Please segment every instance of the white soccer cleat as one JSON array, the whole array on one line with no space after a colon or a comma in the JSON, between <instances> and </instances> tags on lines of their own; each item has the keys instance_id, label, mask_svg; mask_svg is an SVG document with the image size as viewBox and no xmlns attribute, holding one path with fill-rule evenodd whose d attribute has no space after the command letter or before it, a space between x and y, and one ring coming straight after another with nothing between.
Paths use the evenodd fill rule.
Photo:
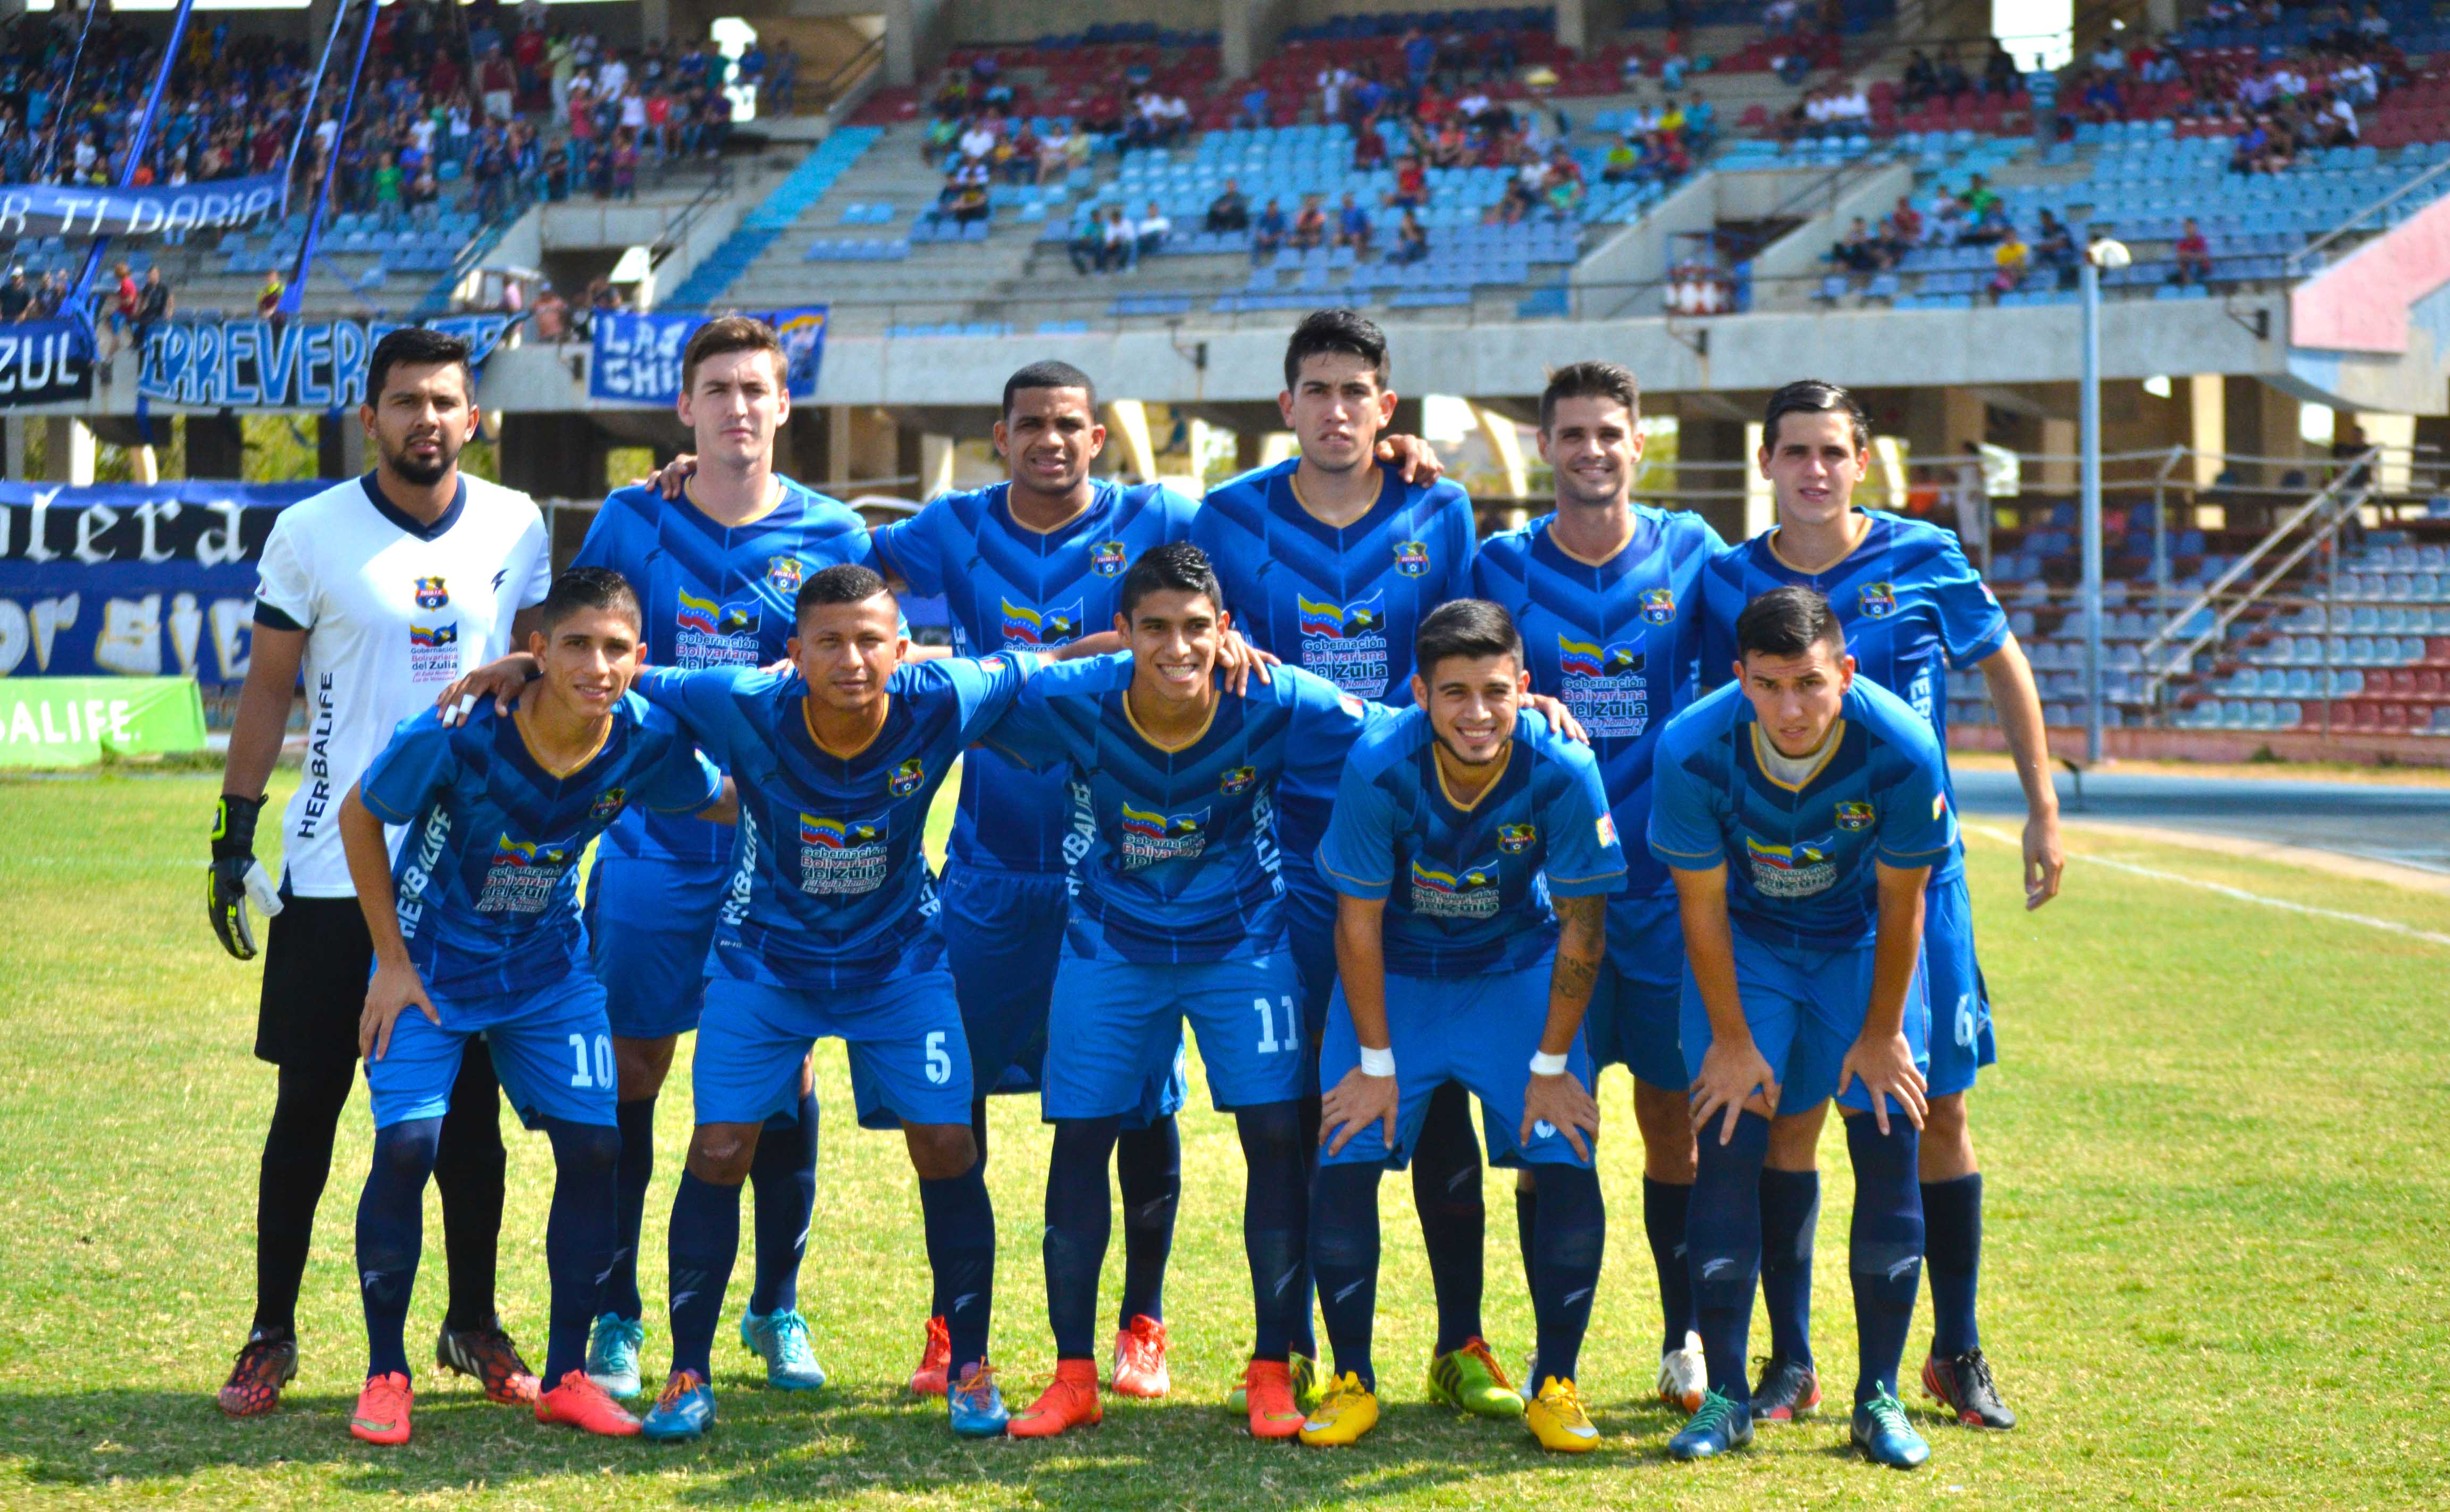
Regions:
<instances>
[{"instance_id":1,"label":"white soccer cleat","mask_svg":"<svg viewBox=\"0 0 2450 1512\"><path fill-rule=\"evenodd\" d=\"M1687 1331L1683 1347L1662 1354L1656 1387L1661 1400L1688 1413L1698 1412L1707 1386L1705 1362L1701 1339L1697 1332Z\"/></svg>"}]
</instances>

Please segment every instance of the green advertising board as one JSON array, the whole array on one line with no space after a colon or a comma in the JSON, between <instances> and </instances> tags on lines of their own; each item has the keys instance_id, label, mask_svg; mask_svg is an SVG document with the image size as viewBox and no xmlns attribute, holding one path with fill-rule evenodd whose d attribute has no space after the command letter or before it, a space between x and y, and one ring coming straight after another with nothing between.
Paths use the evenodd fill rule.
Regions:
<instances>
[{"instance_id":1,"label":"green advertising board","mask_svg":"<svg viewBox=\"0 0 2450 1512\"><path fill-rule=\"evenodd\" d=\"M106 750L120 756L200 751L205 747L205 734L200 688L193 679L162 677L0 677L0 767L62 767L99 764Z\"/></svg>"}]
</instances>

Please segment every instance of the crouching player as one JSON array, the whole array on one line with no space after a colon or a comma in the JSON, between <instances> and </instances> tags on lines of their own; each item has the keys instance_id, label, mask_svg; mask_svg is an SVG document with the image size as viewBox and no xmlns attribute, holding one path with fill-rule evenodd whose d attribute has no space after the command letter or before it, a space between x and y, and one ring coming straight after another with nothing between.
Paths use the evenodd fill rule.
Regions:
<instances>
[{"instance_id":1,"label":"crouching player","mask_svg":"<svg viewBox=\"0 0 2450 1512\"><path fill-rule=\"evenodd\" d=\"M402 1332L421 1248L424 1189L465 1043L483 1034L505 1090L524 1121L549 1134L557 1172L545 1242L552 1290L546 1381L535 1418L617 1437L637 1434L641 1425L583 1373L587 1335L612 1252L616 1081L603 991L588 968L576 895L578 858L628 804L729 821L732 807L725 782L668 716L629 694L640 647L641 607L624 578L584 568L554 581L529 643L542 672L507 716L486 702L451 728L432 709L406 722L344 801L340 824L351 878L373 938L376 961L360 1030L378 1134L357 1221L357 1256L370 1347L369 1375L349 1429L364 1442L399 1444L409 1439L412 1388ZM403 827L398 862L386 852L385 824Z\"/></svg>"},{"instance_id":2,"label":"crouching player","mask_svg":"<svg viewBox=\"0 0 2450 1512\"><path fill-rule=\"evenodd\" d=\"M1480 1097L1490 1164L1542 1169L1531 1282L1542 1379L1524 1416L1545 1447L1583 1453L1599 1442L1574 1382L1604 1248L1604 1212L1590 1152L1600 1122L1580 1025L1604 954L1604 897L1624 886L1624 867L1596 757L1528 712L1523 645L1512 619L1495 603L1462 598L1431 610L1417 631L1411 708L1363 735L1346 764L1317 865L1338 893L1335 943L1339 975L1322 1044L1324 1160L1313 1187L1311 1258L1338 1374L1299 1435L1306 1444L1351 1444L1379 1418L1370 1352L1380 1244L1376 1195L1382 1170L1407 1164L1438 1089L1453 1082Z\"/></svg>"},{"instance_id":3,"label":"crouching player","mask_svg":"<svg viewBox=\"0 0 2450 1512\"><path fill-rule=\"evenodd\" d=\"M1825 598L1793 585L1760 595L1736 619L1737 686L1723 687L1671 721L1656 755L1649 843L1677 883L1688 962L1681 1026L1699 1146L1687 1247L1709 1381L1701 1408L1667 1446L1675 1459L1703 1459L1749 1443L1754 1429L1744 1367L1763 1233L1759 1191L1774 1115L1811 1111L1835 1095L1844 1117L1857 1191L1849 1244L1859 1352L1851 1439L1876 1464L1912 1469L1929 1456L1896 1398L1896 1381L1920 1278L1924 1229L1917 1178L1917 1138L1925 1112L1927 1016L1919 962L1925 882L1955 840L1941 753L1927 722L1895 695L1859 677Z\"/></svg>"}]
</instances>

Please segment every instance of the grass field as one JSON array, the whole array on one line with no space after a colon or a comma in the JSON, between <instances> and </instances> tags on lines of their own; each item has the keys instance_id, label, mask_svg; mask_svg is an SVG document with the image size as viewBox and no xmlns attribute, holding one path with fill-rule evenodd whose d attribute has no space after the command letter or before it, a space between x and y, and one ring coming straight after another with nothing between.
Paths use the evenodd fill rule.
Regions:
<instances>
[{"instance_id":1,"label":"grass field","mask_svg":"<svg viewBox=\"0 0 2450 1512\"><path fill-rule=\"evenodd\" d=\"M718 1341L722 1426L698 1446L613 1444L551 1431L426 1372L413 1444L376 1451L344 1432L364 1356L348 1249L369 1134L361 1097L346 1120L301 1311L305 1370L279 1417L233 1424L210 1401L250 1315L255 1162L274 1077L247 1055L258 973L221 955L201 915L198 863L217 777L172 775L0 782L0 1488L49 1506L415 1504L500 1507L999 1506L2156 1505L2440 1506L2450 1496L2450 1284L2440 1261L2450 1229L2450 945L2076 862L2065 899L2036 917L2016 910L2012 850L1977 834L1973 882L2006 1060L1977 1094L1976 1134L1990 1166L1985 1335L2023 1429L1985 1437L1929 1422L1935 1463L1916 1477L1876 1471L1843 1453L1843 1417L1764 1432L1756 1451L1715 1466L1665 1463L1669 1414L1648 1399L1656 1322L1625 1080L1610 1074L1603 1163L1615 1230L1584 1378L1607 1443L1587 1460L1544 1457L1518 1427L1459 1421L1418 1404L1431 1324L1407 1182L1388 1182L1379 1359L1390 1418L1360 1449L1330 1453L1254 1444L1215 1410L1249 1333L1232 1127L1198 1101L1184 1121L1187 1188L1170 1294L1176 1397L1110 1409L1103 1427L1046 1444L952 1443L940 1406L902 1396L927 1295L916 1200L898 1139L851 1130L840 1048L819 1055L827 1115L818 1224L802 1292L835 1385L812 1403L748 1386L736 1345ZM991 1179L1004 1248L996 1344L1018 1386L1049 1365L1037 1256L1044 1138L1032 1103L1000 1100ZM2450 898L2088 835L2078 849L2255 894L2450 935ZM515 1139L503 1267L503 1310L534 1357L542 1353L547 1148ZM1817 1307L1822 1367L1838 1401L1851 1376L1842 1138L1833 1131ZM1530 1341L1506 1188L1490 1180L1490 1334L1510 1360ZM663 1367L661 1230L685 1134L686 1095L669 1098L648 1233L651 1368ZM439 1223L429 1205L426 1281L411 1315L412 1356L439 1319Z\"/></svg>"}]
</instances>

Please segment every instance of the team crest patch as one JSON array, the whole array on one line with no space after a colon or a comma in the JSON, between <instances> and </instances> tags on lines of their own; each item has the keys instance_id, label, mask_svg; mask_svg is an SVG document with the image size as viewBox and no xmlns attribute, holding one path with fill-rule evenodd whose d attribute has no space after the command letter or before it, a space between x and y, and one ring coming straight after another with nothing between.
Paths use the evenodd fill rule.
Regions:
<instances>
[{"instance_id":1,"label":"team crest patch","mask_svg":"<svg viewBox=\"0 0 2450 1512\"><path fill-rule=\"evenodd\" d=\"M480 913L539 914L549 905L580 849L577 842L519 842L500 834L475 909Z\"/></svg>"},{"instance_id":2,"label":"team crest patch","mask_svg":"<svg viewBox=\"0 0 2450 1512\"><path fill-rule=\"evenodd\" d=\"M1405 576L1417 578L1427 575L1430 567L1430 557L1426 542L1415 540L1394 542L1391 548L1393 563L1398 572Z\"/></svg>"},{"instance_id":3,"label":"team crest patch","mask_svg":"<svg viewBox=\"0 0 2450 1512\"><path fill-rule=\"evenodd\" d=\"M795 595L802 585L804 570L802 562L798 558L788 555L779 555L768 559L766 575L767 580L778 592L788 595Z\"/></svg>"},{"instance_id":4,"label":"team crest patch","mask_svg":"<svg viewBox=\"0 0 2450 1512\"><path fill-rule=\"evenodd\" d=\"M1101 577L1112 578L1119 575L1124 570L1126 558L1126 544L1118 539L1095 543L1090 549L1089 564L1093 572Z\"/></svg>"},{"instance_id":5,"label":"team crest patch","mask_svg":"<svg viewBox=\"0 0 2450 1512\"><path fill-rule=\"evenodd\" d=\"M1237 796L1250 790L1256 783L1257 773L1254 766L1243 766L1228 769L1220 776L1219 790L1223 796Z\"/></svg>"},{"instance_id":6,"label":"team crest patch","mask_svg":"<svg viewBox=\"0 0 2450 1512\"><path fill-rule=\"evenodd\" d=\"M415 602L418 608L430 611L447 607L449 599L445 579L438 575L415 579Z\"/></svg>"},{"instance_id":7,"label":"team crest patch","mask_svg":"<svg viewBox=\"0 0 2450 1512\"><path fill-rule=\"evenodd\" d=\"M1667 625L1674 621L1676 611L1676 601L1672 588L1658 588L1644 591L1643 594L1643 615L1647 624Z\"/></svg>"},{"instance_id":8,"label":"team crest patch","mask_svg":"<svg viewBox=\"0 0 2450 1512\"><path fill-rule=\"evenodd\" d=\"M1772 845L1747 834L1745 845L1755 888L1765 897L1793 898L1809 896L1825 890L1836 882L1835 833L1812 841Z\"/></svg>"},{"instance_id":9,"label":"team crest patch","mask_svg":"<svg viewBox=\"0 0 2450 1512\"><path fill-rule=\"evenodd\" d=\"M1840 831L1862 831L1870 828L1876 817L1875 808L1870 803L1851 802L1838 802L1836 805L1836 824Z\"/></svg>"},{"instance_id":10,"label":"team crest patch","mask_svg":"<svg viewBox=\"0 0 2450 1512\"><path fill-rule=\"evenodd\" d=\"M1491 918L1497 914L1503 894L1501 867L1495 858L1449 871L1414 858L1410 863L1410 905L1415 914L1449 918Z\"/></svg>"},{"instance_id":11,"label":"team crest patch","mask_svg":"<svg viewBox=\"0 0 2450 1512\"><path fill-rule=\"evenodd\" d=\"M1537 839L1537 826L1529 824L1510 824L1499 826L1498 835L1499 849L1503 854L1519 855L1527 851Z\"/></svg>"},{"instance_id":12,"label":"team crest patch","mask_svg":"<svg viewBox=\"0 0 2450 1512\"><path fill-rule=\"evenodd\" d=\"M919 758L910 758L895 767L888 780L888 793L896 798L908 796L922 785L924 776L924 761Z\"/></svg>"},{"instance_id":13,"label":"team crest patch","mask_svg":"<svg viewBox=\"0 0 2450 1512\"><path fill-rule=\"evenodd\" d=\"M615 787L607 790L596 798L591 806L590 815L591 821L601 823L610 821L617 815L626 803L626 788Z\"/></svg>"},{"instance_id":14,"label":"team crest patch","mask_svg":"<svg viewBox=\"0 0 2450 1512\"><path fill-rule=\"evenodd\" d=\"M1001 598L1001 629L1006 646L1032 648L1063 646L1079 636L1085 622L1084 599L1045 611Z\"/></svg>"},{"instance_id":15,"label":"team crest patch","mask_svg":"<svg viewBox=\"0 0 2450 1512\"><path fill-rule=\"evenodd\" d=\"M1195 859L1204 853L1210 811L1207 807L1177 814L1139 810L1125 803L1119 808L1122 863L1126 867L1135 868L1166 861Z\"/></svg>"},{"instance_id":16,"label":"team crest patch","mask_svg":"<svg viewBox=\"0 0 2450 1512\"><path fill-rule=\"evenodd\" d=\"M816 816L802 811L798 816L801 884L803 892L817 895L855 895L874 891L883 884L887 869L887 850L883 824Z\"/></svg>"},{"instance_id":17,"label":"team crest patch","mask_svg":"<svg viewBox=\"0 0 2450 1512\"><path fill-rule=\"evenodd\" d=\"M1893 585L1884 581L1863 585L1859 591L1859 602L1862 614L1870 618L1882 618L1895 611L1896 605Z\"/></svg>"}]
</instances>

